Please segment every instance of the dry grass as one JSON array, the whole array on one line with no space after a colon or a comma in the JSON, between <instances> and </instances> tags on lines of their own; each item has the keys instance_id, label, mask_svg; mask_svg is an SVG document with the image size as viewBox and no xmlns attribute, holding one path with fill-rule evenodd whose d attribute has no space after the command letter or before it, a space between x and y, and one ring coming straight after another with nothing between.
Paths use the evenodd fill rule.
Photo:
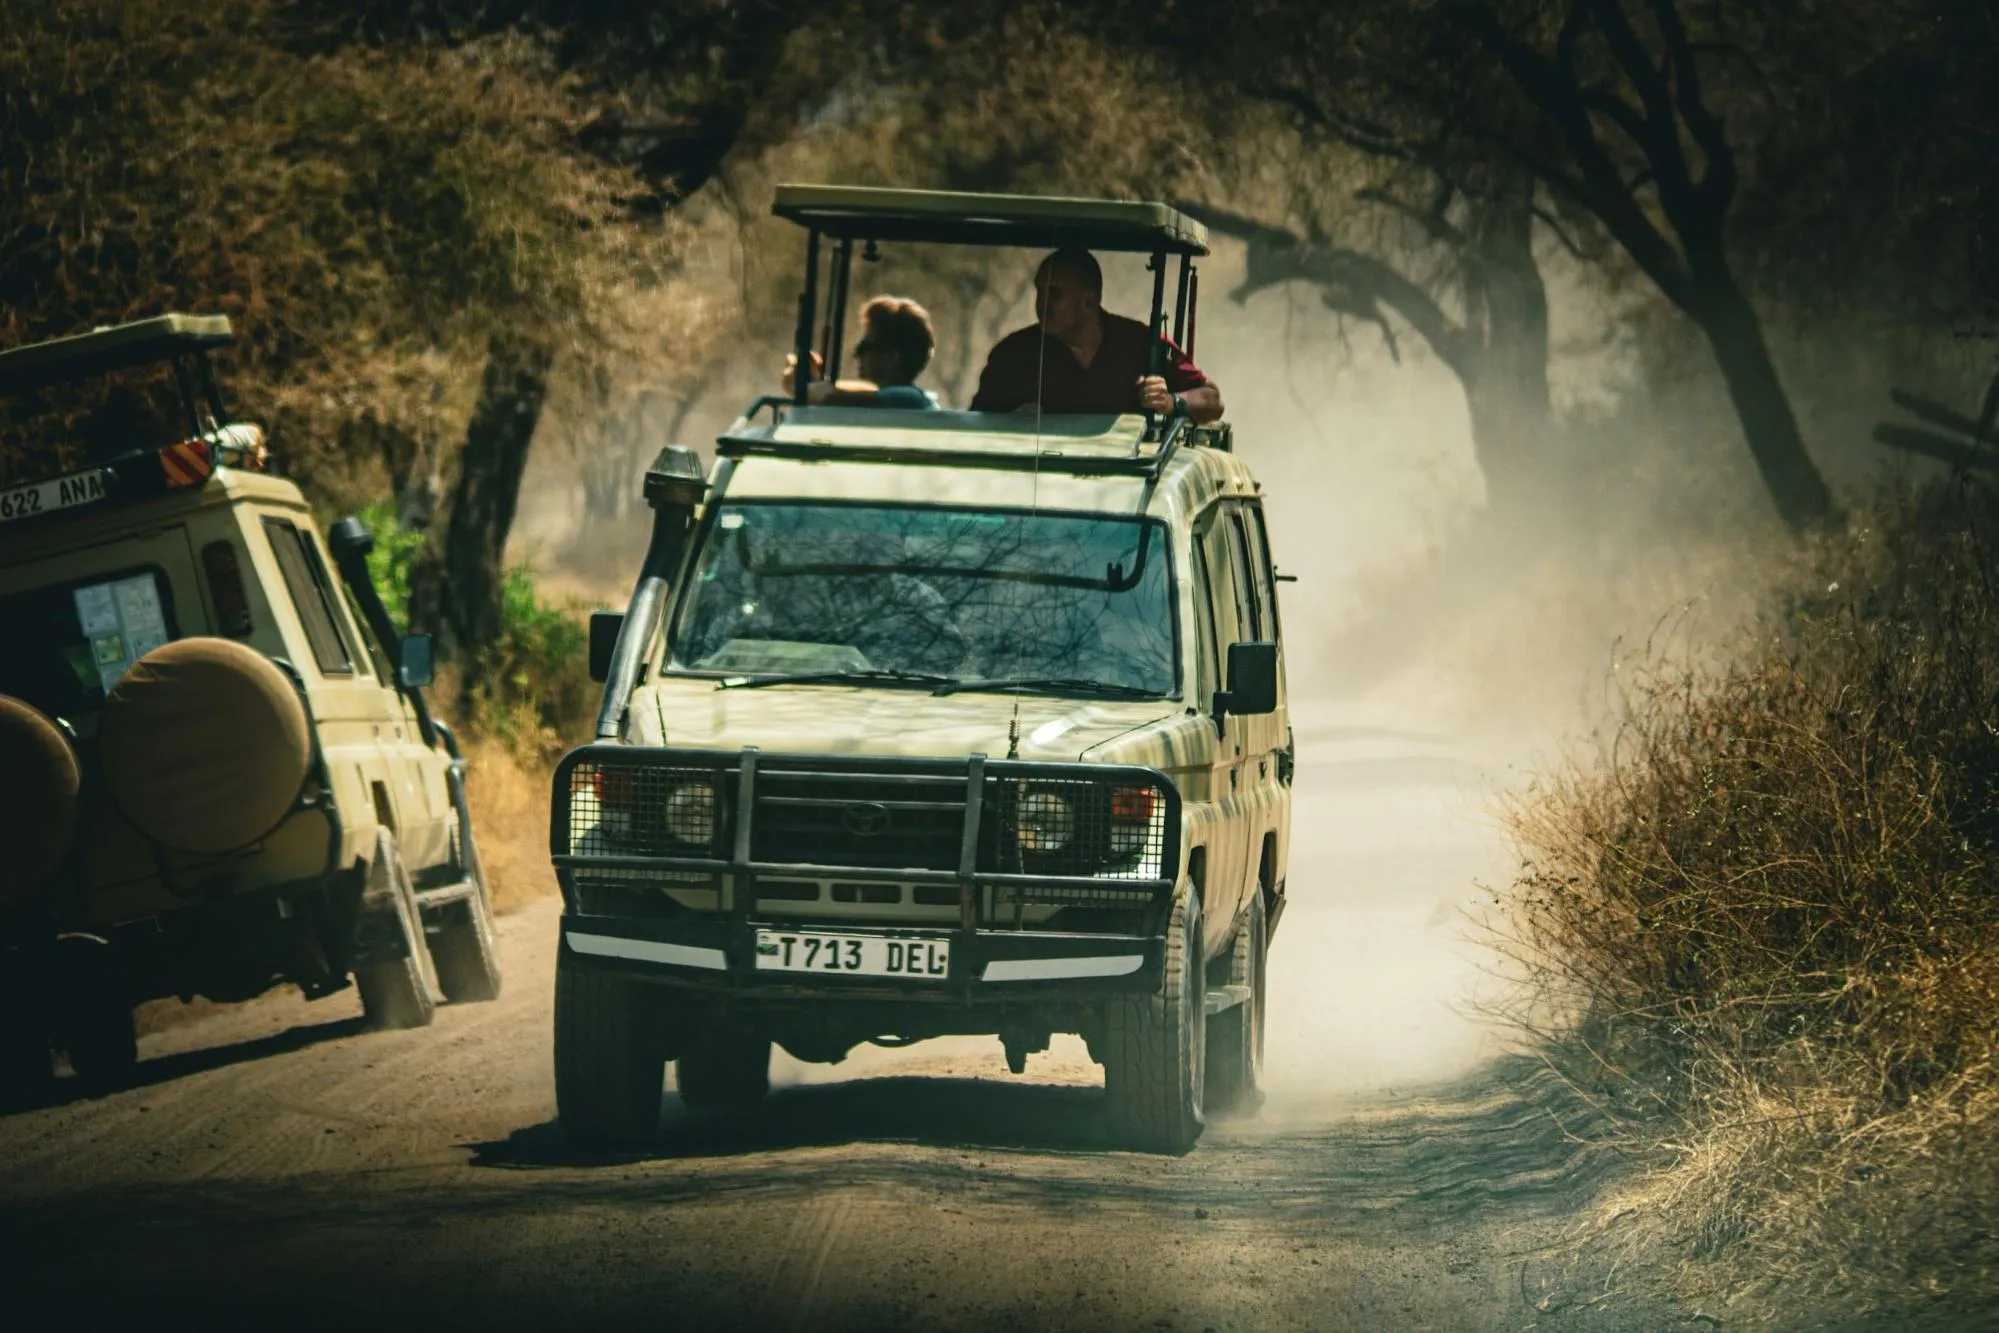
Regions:
<instances>
[{"instance_id":1,"label":"dry grass","mask_svg":"<svg viewBox=\"0 0 1999 1333\"><path fill-rule=\"evenodd\" d=\"M468 767L467 795L480 852L496 911L508 913L555 892L556 886L548 850L549 794L553 765L534 756L521 756L502 742L488 738L473 738L465 744Z\"/></svg>"},{"instance_id":2,"label":"dry grass","mask_svg":"<svg viewBox=\"0 0 1999 1333\"><path fill-rule=\"evenodd\" d=\"M1658 1234L1685 1246L1688 1281L1742 1288L1764 1281L1886 1310L1947 1297L1973 1302L1999 1295L1999 902L1992 889L1999 858L1999 604L1999 496L1965 482L1887 497L1870 521L1816 553L1815 568L1730 664L1698 668L1659 661L1622 686L1616 723L1592 760L1533 787L1510 811L1525 865L1506 902L1498 944L1531 984L1532 1000L1513 1014L1563 1073L1598 1100L1616 1132L1662 1165L1618 1206L1637 1208Z\"/></svg>"}]
</instances>

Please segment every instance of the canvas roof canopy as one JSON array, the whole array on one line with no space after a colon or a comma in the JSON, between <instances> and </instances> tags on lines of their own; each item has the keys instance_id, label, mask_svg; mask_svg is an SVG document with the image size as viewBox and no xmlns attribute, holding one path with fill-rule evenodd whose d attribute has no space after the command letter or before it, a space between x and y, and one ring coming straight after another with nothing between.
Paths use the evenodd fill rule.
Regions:
<instances>
[{"instance_id":1,"label":"canvas roof canopy","mask_svg":"<svg viewBox=\"0 0 1999 1333\"><path fill-rule=\"evenodd\" d=\"M235 340L232 327L227 316L172 313L0 352L0 394L19 394L142 365L159 363L229 345Z\"/></svg>"},{"instance_id":2,"label":"canvas roof canopy","mask_svg":"<svg viewBox=\"0 0 1999 1333\"><path fill-rule=\"evenodd\" d=\"M1064 245L1097 250L1202 256L1209 253L1205 226L1162 203L807 184L779 184L772 212L837 240L926 241L939 243L1053 249Z\"/></svg>"}]
</instances>

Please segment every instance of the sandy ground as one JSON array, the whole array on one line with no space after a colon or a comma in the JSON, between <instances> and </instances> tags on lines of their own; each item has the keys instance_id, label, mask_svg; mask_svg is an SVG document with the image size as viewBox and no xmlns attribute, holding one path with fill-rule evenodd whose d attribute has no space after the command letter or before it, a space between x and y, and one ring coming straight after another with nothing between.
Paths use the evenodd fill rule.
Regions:
<instances>
[{"instance_id":1,"label":"sandy ground","mask_svg":"<svg viewBox=\"0 0 1999 1333\"><path fill-rule=\"evenodd\" d=\"M545 901L501 923L508 992L498 1003L447 1010L424 1032L367 1033L351 993L308 1005L287 994L208 1013L145 1037L140 1086L100 1099L70 1099L0 1120L0 1286L9 1328L102 1326L163 1318L213 1327L627 1327L820 1329L1476 1329L1680 1327L1704 1314L1641 1301L1563 1256L1602 1166L1563 1134L1569 1105L1462 1012L1480 969L1460 915L1504 865L1484 810L1491 760L1353 708L1304 715L1289 911L1271 953L1270 1097L1260 1118L1214 1125L1196 1151L1176 1160L1105 1150L1099 1142L1100 1075L1070 1038L1010 1077L997 1041L953 1040L897 1051L867 1048L837 1067L802 1066L779 1056L778 1090L757 1112L717 1121L688 1116L667 1096L659 1146L644 1158L577 1159L553 1125L550 1019L556 904Z\"/></svg>"}]
</instances>

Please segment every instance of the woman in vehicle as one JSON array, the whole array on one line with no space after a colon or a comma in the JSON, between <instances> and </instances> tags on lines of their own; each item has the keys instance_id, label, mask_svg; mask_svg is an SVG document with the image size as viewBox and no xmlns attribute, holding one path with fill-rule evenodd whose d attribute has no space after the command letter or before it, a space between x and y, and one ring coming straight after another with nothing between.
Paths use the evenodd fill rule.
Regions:
<instances>
[{"instance_id":1,"label":"woman in vehicle","mask_svg":"<svg viewBox=\"0 0 1999 1333\"><path fill-rule=\"evenodd\" d=\"M931 318L920 304L905 298L883 295L871 298L861 310L862 335L853 348L857 378L831 382L814 378L807 386L807 401L813 405L866 406L925 410L935 408L934 400L913 382L931 360L936 344ZM797 357L788 357L782 383L786 392L792 392ZM815 376L824 368L816 351L811 358Z\"/></svg>"}]
</instances>

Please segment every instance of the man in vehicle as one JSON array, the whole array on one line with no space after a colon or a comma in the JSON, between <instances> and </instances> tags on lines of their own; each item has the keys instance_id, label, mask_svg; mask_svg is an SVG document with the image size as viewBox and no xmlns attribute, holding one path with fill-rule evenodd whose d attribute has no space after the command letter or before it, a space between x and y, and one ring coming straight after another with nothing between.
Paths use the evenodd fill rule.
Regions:
<instances>
[{"instance_id":1,"label":"man in vehicle","mask_svg":"<svg viewBox=\"0 0 1999 1333\"><path fill-rule=\"evenodd\" d=\"M861 313L863 335L853 348L858 379L833 382L816 379L807 385L808 402L815 405L868 406L925 410L936 405L913 381L930 362L936 343L931 319L924 307L912 300L882 294L867 302ZM792 392L797 359L795 355L788 357L783 382L785 392ZM815 376L824 368L816 352L812 359Z\"/></svg>"},{"instance_id":2,"label":"man in vehicle","mask_svg":"<svg viewBox=\"0 0 1999 1333\"><path fill-rule=\"evenodd\" d=\"M1102 269L1089 251L1062 248L1044 259L1036 275L1036 324L1007 335L991 351L970 410L1000 412L1035 410L1038 393L1040 410L1048 414L1077 413L1173 412L1177 400L1194 423L1207 424L1223 416L1223 403L1218 389L1171 340L1161 337L1165 375L1152 375L1152 336L1146 324L1102 310Z\"/></svg>"}]
</instances>

